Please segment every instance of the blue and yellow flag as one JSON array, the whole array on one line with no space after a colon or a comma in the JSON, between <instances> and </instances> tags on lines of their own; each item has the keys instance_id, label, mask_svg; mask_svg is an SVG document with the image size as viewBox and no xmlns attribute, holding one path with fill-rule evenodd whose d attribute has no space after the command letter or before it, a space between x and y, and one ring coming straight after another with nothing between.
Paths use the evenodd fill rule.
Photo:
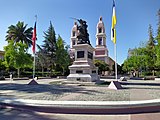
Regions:
<instances>
[{"instance_id":1,"label":"blue and yellow flag","mask_svg":"<svg viewBox=\"0 0 160 120\"><path fill-rule=\"evenodd\" d=\"M112 13L113 11L112 16L112 21L111 34L111 40L112 40L115 45L116 43L116 29L115 28L117 19L116 21L115 5L115 1L113 0L113 9Z\"/></svg>"}]
</instances>

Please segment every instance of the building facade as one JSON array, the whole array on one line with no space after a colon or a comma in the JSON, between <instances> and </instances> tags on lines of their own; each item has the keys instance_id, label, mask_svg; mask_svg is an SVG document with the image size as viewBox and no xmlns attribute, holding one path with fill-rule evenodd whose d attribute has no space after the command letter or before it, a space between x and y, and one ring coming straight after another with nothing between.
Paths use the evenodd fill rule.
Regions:
<instances>
[{"instance_id":1,"label":"building facade","mask_svg":"<svg viewBox=\"0 0 160 120\"><path fill-rule=\"evenodd\" d=\"M106 38L105 27L103 21L102 22L102 18L101 16L97 25L96 32L96 45L94 54L94 58L100 60L104 61L105 63L109 64L108 50L106 44Z\"/></svg>"},{"instance_id":2,"label":"building facade","mask_svg":"<svg viewBox=\"0 0 160 120\"><path fill-rule=\"evenodd\" d=\"M107 41L107 37L105 31L105 27L104 23L102 19L102 17L100 17L99 20L98 24L97 22L96 35L96 45L94 55L94 59L102 60L103 61L107 64L109 65L110 70L112 70L112 68L115 63L113 59L109 57L108 53L109 55L109 52L107 46L106 42L107 43L106 39ZM105 74L107 75L111 73L106 72Z\"/></svg>"},{"instance_id":3,"label":"building facade","mask_svg":"<svg viewBox=\"0 0 160 120\"><path fill-rule=\"evenodd\" d=\"M70 45L70 57L73 61L75 59L75 55L74 52L75 54L75 49L72 47L75 45L77 45L78 37L77 39L78 31L77 26L78 28L77 23L78 22L74 22L74 26L72 28L71 32Z\"/></svg>"}]
</instances>

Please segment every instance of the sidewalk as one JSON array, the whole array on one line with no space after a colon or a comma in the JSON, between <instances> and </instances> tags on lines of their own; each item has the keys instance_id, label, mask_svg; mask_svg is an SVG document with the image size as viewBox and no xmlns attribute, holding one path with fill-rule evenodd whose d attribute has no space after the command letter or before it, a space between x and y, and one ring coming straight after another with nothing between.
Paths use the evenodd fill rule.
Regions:
<instances>
[{"instance_id":1,"label":"sidewalk","mask_svg":"<svg viewBox=\"0 0 160 120\"><path fill-rule=\"evenodd\" d=\"M107 115L83 114L61 114L47 113L39 112L24 110L18 110L7 108L9 109L1 109L0 112L1 120L159 120L160 116L160 113L155 113L137 114L130 114L116 115L118 114Z\"/></svg>"}]
</instances>

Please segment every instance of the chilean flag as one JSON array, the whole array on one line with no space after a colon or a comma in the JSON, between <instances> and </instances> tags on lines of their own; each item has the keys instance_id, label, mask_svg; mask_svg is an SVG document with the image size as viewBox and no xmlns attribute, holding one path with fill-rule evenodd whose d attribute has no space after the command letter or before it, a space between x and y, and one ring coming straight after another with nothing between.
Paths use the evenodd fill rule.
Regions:
<instances>
[{"instance_id":1,"label":"chilean flag","mask_svg":"<svg viewBox=\"0 0 160 120\"><path fill-rule=\"evenodd\" d=\"M37 40L36 35L36 21L35 23L34 30L32 36L32 50L34 54L35 52L35 50L36 38Z\"/></svg>"}]
</instances>

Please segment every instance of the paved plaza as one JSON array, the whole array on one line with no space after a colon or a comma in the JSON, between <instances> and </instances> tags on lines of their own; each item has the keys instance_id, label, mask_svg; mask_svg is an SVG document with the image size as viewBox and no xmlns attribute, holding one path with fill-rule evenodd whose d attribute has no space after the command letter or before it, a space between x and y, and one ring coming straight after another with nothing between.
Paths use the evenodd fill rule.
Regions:
<instances>
[{"instance_id":1,"label":"paved plaza","mask_svg":"<svg viewBox=\"0 0 160 120\"><path fill-rule=\"evenodd\" d=\"M154 81L134 80L130 80L122 82L122 85L124 89L120 90L115 90L107 89L108 85L99 85L87 84L85 85L80 83L78 84L63 84L67 80L63 79L40 79L36 81L40 84L38 85L26 85L28 84L30 80L19 80L9 81L11 80L0 81L0 98L8 98L37 100L58 101L139 101L156 99L160 99L160 81ZM89 120L87 119L94 120L113 120L117 119L122 120L139 120L137 119L146 120L155 120L159 119L160 115L160 112L156 113L122 114L107 114L103 115L81 114L59 114L51 113L37 112L23 109L19 109L1 108L0 112L1 120L6 120L11 118L17 120L21 120L22 118L28 120L76 120L74 119L81 120ZM110 81L112 80L104 79L106 81Z\"/></svg>"},{"instance_id":2,"label":"paved plaza","mask_svg":"<svg viewBox=\"0 0 160 120\"><path fill-rule=\"evenodd\" d=\"M141 100L160 99L160 81L144 81L130 80L126 82L122 82L122 85L124 89L120 90L111 90L106 87L109 85L91 85L71 84L59 84L64 81L66 80L64 79L41 79L36 81L40 84L38 85L27 85L29 82L29 80L22 80L10 81L8 80L4 81L0 81L0 92L1 98L4 97L9 97L21 99L43 100L62 101L126 101Z\"/></svg>"}]
</instances>

